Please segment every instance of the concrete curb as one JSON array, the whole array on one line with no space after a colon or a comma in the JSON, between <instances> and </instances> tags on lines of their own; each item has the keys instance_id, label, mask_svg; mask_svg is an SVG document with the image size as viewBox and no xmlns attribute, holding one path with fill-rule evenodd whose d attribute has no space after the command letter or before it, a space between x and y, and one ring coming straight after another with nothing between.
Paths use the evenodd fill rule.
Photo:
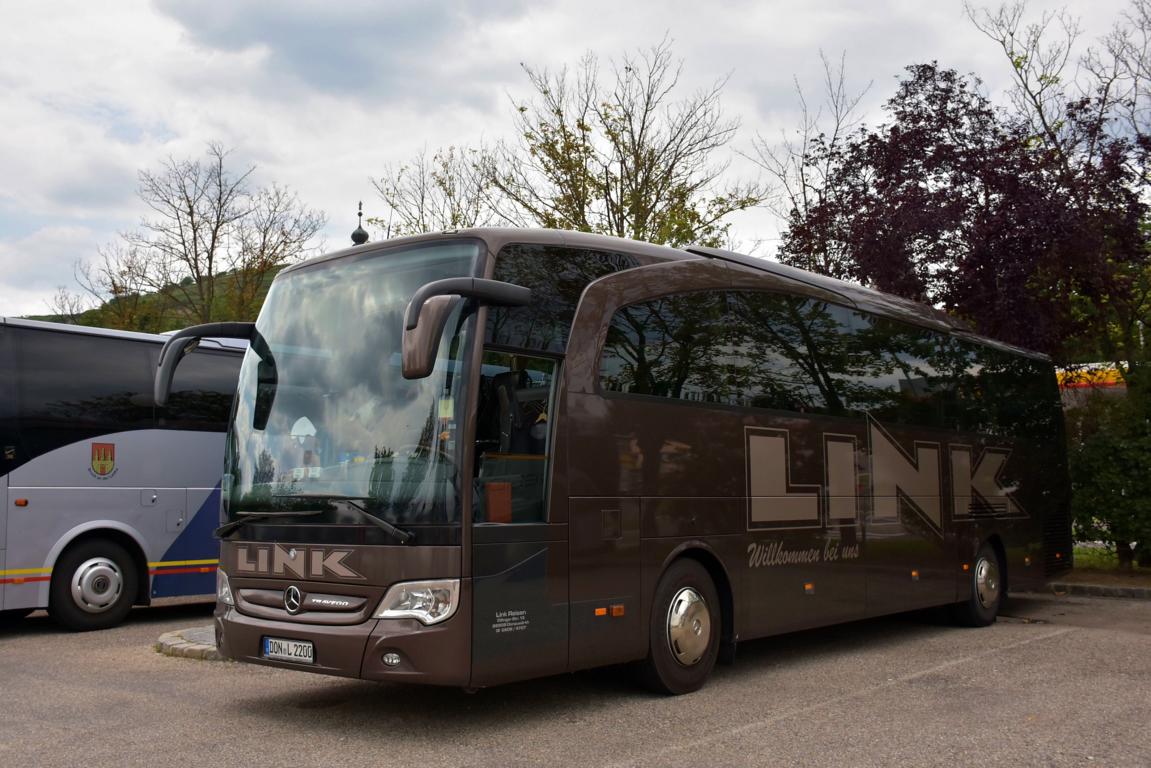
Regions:
<instances>
[{"instance_id":1,"label":"concrete curb","mask_svg":"<svg viewBox=\"0 0 1151 768\"><path fill-rule=\"evenodd\" d=\"M174 631L161 635L154 647L157 652L167 656L188 658L211 661L221 661L226 660L218 651L215 644L214 629L211 625Z\"/></svg>"},{"instance_id":2,"label":"concrete curb","mask_svg":"<svg viewBox=\"0 0 1151 768\"><path fill-rule=\"evenodd\" d=\"M1064 595L1144 599L1151 600L1151 588L1059 582L1052 582L1049 586L1050 591L1057 595Z\"/></svg>"}]
</instances>

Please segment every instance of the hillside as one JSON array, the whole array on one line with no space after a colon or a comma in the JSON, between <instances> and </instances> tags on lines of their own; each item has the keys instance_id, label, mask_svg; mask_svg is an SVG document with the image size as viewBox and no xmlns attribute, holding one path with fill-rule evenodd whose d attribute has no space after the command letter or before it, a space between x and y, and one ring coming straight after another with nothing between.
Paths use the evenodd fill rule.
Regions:
<instances>
[{"instance_id":1,"label":"hillside","mask_svg":"<svg viewBox=\"0 0 1151 768\"><path fill-rule=\"evenodd\" d=\"M54 314L24 315L26 319L54 322L71 322L78 325L157 333L200 323L199 316L194 316L172 295L181 288L172 286L164 291L119 297L81 313L73 319ZM232 272L216 276L212 316L213 321L254 320L273 278L284 267L280 266L269 273L257 293L254 309L248 312L236 312L236 277ZM192 285L189 277L182 286L186 288Z\"/></svg>"}]
</instances>

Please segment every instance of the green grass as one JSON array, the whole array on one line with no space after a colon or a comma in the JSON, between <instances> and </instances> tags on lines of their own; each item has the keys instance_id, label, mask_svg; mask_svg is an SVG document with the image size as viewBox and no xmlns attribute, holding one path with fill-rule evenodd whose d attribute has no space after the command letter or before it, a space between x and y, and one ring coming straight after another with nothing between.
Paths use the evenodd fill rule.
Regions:
<instances>
[{"instance_id":1,"label":"green grass","mask_svg":"<svg viewBox=\"0 0 1151 768\"><path fill-rule=\"evenodd\" d=\"M1074 546L1074 563L1076 568L1087 568L1099 570L1113 570L1118 569L1119 565L1118 557L1113 549L1093 546Z\"/></svg>"},{"instance_id":2,"label":"green grass","mask_svg":"<svg viewBox=\"0 0 1151 768\"><path fill-rule=\"evenodd\" d=\"M1113 548L1087 545L1077 545L1074 549L1074 565L1076 569L1083 570L1110 571L1121 572L1117 555ZM1151 568L1144 568L1134 565L1130 572L1151 573Z\"/></svg>"}]
</instances>

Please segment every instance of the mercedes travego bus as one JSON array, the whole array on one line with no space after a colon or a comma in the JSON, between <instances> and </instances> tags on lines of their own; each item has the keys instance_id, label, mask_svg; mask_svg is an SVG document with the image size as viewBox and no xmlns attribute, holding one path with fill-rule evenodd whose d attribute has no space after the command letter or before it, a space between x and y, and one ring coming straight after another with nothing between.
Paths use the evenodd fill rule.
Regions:
<instances>
[{"instance_id":1,"label":"mercedes travego bus","mask_svg":"<svg viewBox=\"0 0 1151 768\"><path fill-rule=\"evenodd\" d=\"M211 533L218 524L219 482L224 452L224 434L244 347L231 340L207 341L180 368L166 410L153 408L153 373L165 338L160 336L0 317L0 622L22 617L38 608L47 608L56 621L73 630L105 629L122 621L134 604L146 604L153 598L213 594L219 547Z\"/></svg>"},{"instance_id":2,"label":"mercedes travego bus","mask_svg":"<svg viewBox=\"0 0 1151 768\"><path fill-rule=\"evenodd\" d=\"M652 687L671 693L692 692L742 640L930 606L950 606L962 624L992 623L1008 587L1039 583L1070 564L1071 546L1059 395L1052 364L1045 357L975 336L959 323L927 307L777 264L709 248L676 249L570 232L491 229L448 232L364 245L289 267L277 275L256 324L200 325L169 340L155 378L160 402L182 357L204 335L248 339L227 440L215 626L220 650L236 660L334 675L474 688L607 664L636 662Z\"/></svg>"}]
</instances>

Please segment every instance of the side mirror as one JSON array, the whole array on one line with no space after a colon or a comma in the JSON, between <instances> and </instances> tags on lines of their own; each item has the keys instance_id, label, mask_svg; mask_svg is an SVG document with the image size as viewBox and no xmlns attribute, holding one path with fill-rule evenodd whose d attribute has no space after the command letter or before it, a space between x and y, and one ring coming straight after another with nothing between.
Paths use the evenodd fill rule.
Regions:
<instances>
[{"instance_id":1,"label":"side mirror","mask_svg":"<svg viewBox=\"0 0 1151 768\"><path fill-rule=\"evenodd\" d=\"M198 325L180 330L168 337L161 351L155 376L153 392L156 407L166 406L169 398L172 382L176 368L181 360L198 346L200 340L206 338L233 338L251 341L253 336L255 324L240 322L224 322Z\"/></svg>"},{"instance_id":2,"label":"side mirror","mask_svg":"<svg viewBox=\"0 0 1151 768\"><path fill-rule=\"evenodd\" d=\"M472 298L483 304L522 306L529 303L532 295L529 288L499 281L477 278L448 278L426 284L416 291L406 308L402 344L402 373L405 379L420 379L430 375L446 322L461 298Z\"/></svg>"},{"instance_id":3,"label":"side mirror","mask_svg":"<svg viewBox=\"0 0 1151 768\"><path fill-rule=\"evenodd\" d=\"M420 311L418 324L411 330L405 328L402 338L402 373L405 379L418 379L427 377L434 367L435 357L447 320L454 310L463 300L457 296L436 296L427 300Z\"/></svg>"}]
</instances>

